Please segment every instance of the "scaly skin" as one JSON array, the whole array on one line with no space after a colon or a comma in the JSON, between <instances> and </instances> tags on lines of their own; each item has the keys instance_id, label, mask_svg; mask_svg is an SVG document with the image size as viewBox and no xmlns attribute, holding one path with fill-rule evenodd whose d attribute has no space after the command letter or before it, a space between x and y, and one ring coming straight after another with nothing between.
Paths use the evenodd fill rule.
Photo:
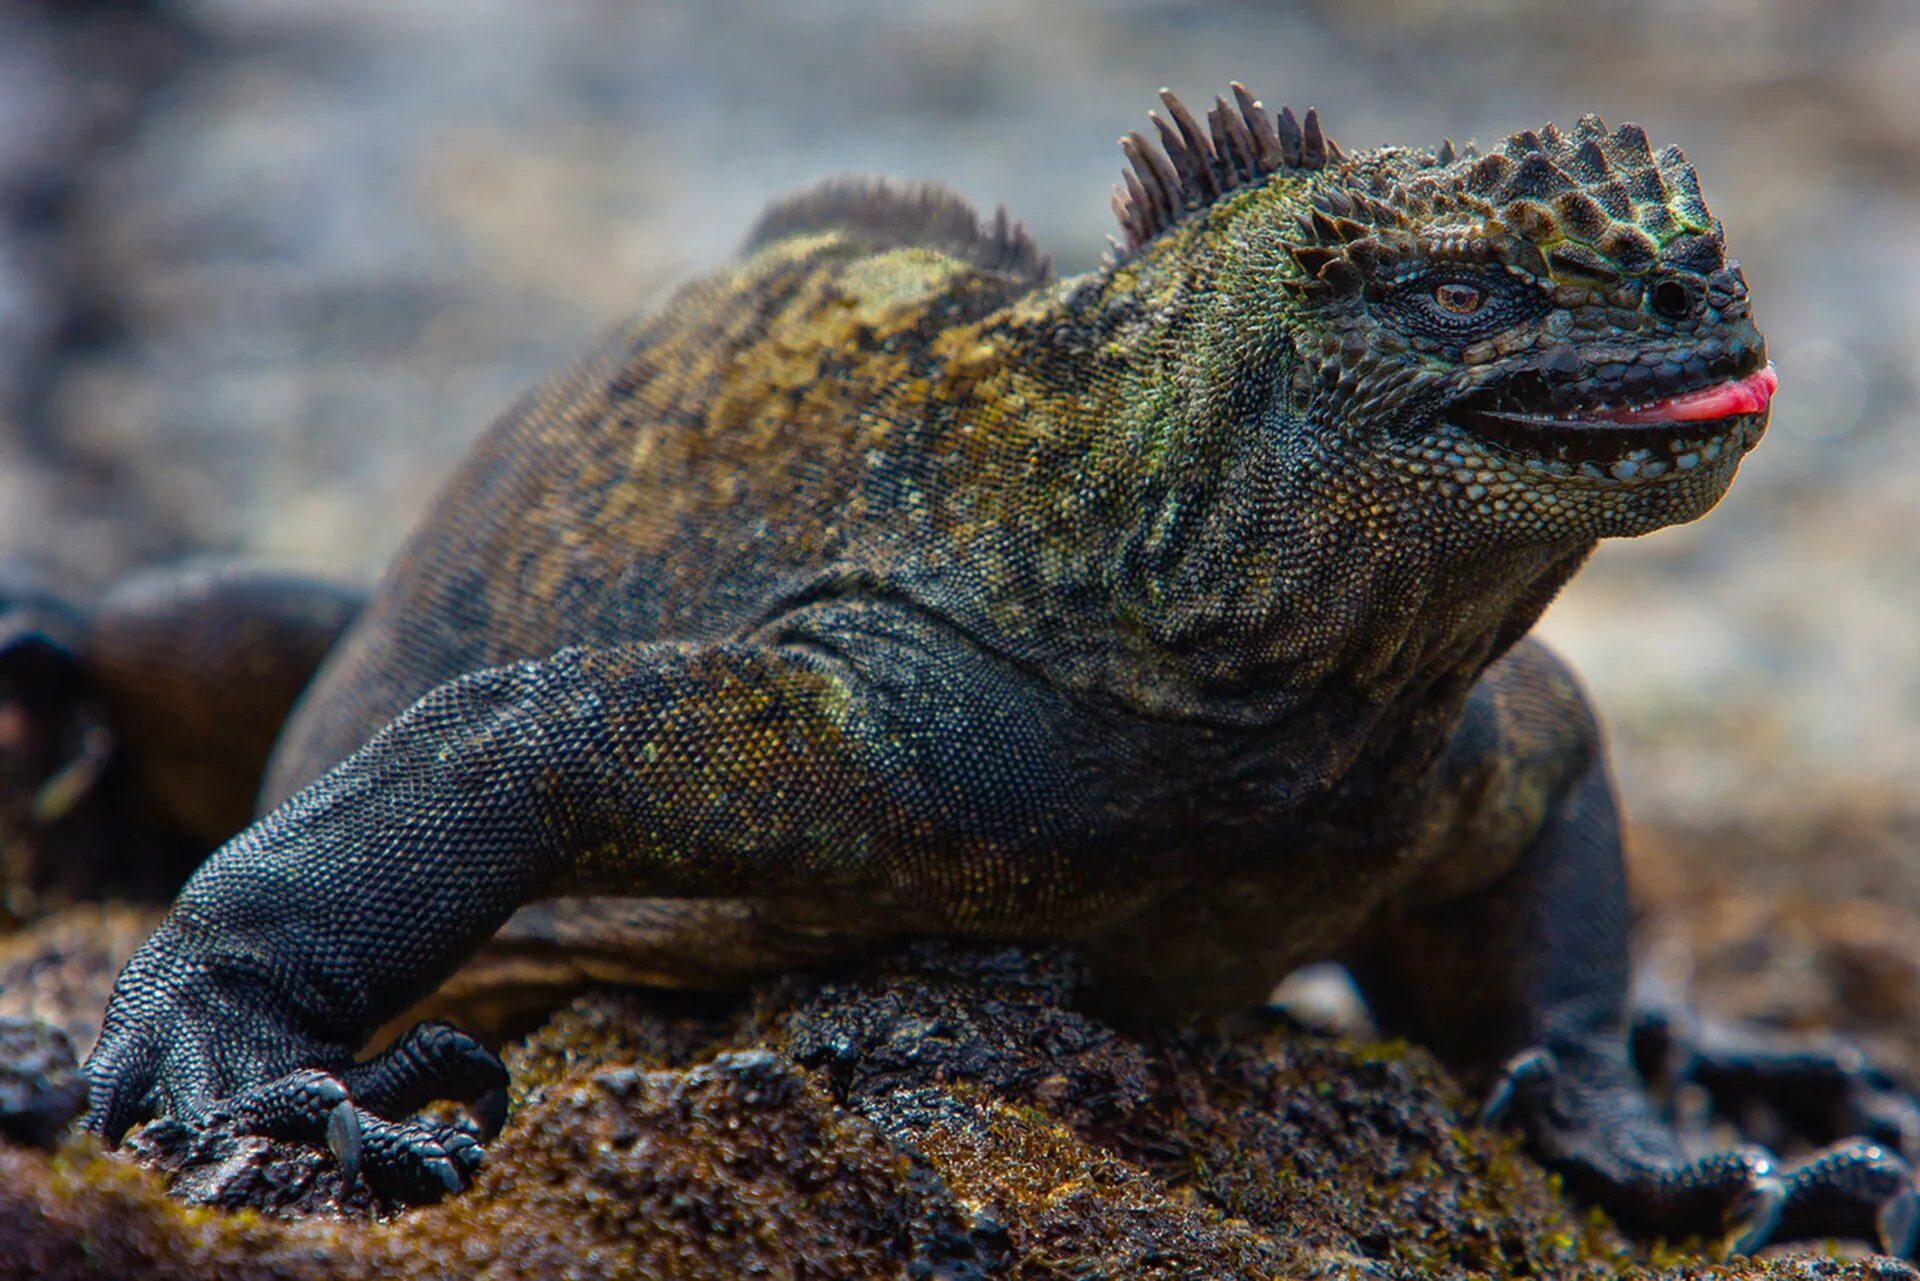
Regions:
<instances>
[{"instance_id":1,"label":"scaly skin","mask_svg":"<svg viewBox=\"0 0 1920 1281\"><path fill-rule=\"evenodd\" d=\"M1614 804L1596 729L1569 674L1524 634L1600 537L1638 534L1706 513L1763 432L1772 382L1741 278L1679 152L1653 153L1636 126L1519 133L1485 158L1391 148L1349 155L1288 113L1276 124L1243 95L1201 127L1170 98L1159 151L1132 137L1118 261L1056 283L1017 231L979 229L957 200L933 191L831 186L775 210L743 260L696 284L504 417L472 452L296 710L269 769L261 818L210 857L120 979L88 1071L92 1128L113 1135L152 1110L200 1121L223 1099L329 1142L399 1188L459 1187L473 1155L454 1135L377 1116L409 1093L373 1087L346 1067L371 1031L441 983L524 903L561 894L722 901L738 924L717 944L706 909L650 917L649 973L740 975L808 954L852 953L907 933L1069 940L1087 955L1095 998L1136 1016L1254 1003L1291 966L1330 956L1349 961L1387 1023L1412 1029L1526 1123L1537 1149L1593 1197L1654 1231L1734 1228L1738 1246L1817 1227L1911 1244L1915 1200L1900 1157L1860 1142L1795 1172L1750 1149L1689 1162L1644 1097L1626 1055L1624 904ZM444 1027L430 1039L468 1093L495 1080Z\"/></svg>"}]
</instances>

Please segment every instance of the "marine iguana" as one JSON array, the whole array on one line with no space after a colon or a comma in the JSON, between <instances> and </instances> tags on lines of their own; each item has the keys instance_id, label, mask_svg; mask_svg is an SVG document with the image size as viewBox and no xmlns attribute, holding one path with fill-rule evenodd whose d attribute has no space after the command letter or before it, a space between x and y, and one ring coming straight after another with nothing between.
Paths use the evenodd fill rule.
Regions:
<instances>
[{"instance_id":1,"label":"marine iguana","mask_svg":"<svg viewBox=\"0 0 1920 1281\"><path fill-rule=\"evenodd\" d=\"M1414 1034L1524 1126L1536 1151L1582 1192L1647 1231L1730 1230L1742 1250L1779 1236L1839 1230L1910 1251L1920 1216L1906 1162L1863 1137L1788 1169L1753 1147L1690 1159L1649 1102L1628 1055L1626 904L1614 797L1596 723L1571 674L1527 631L1596 544L1705 515L1764 432L1775 381L1741 273L1682 153L1593 118L1514 134L1492 150L1341 149L1314 114L1270 113L1238 85L1201 121L1169 93L1153 140L1130 134L1114 252L1099 271L1062 280L1005 211L988 223L942 187L839 179L771 208L741 255L509 410L473 448L350 626L337 597L312 626L344 631L279 735L252 823L210 855L120 978L86 1071L89 1128L114 1139L143 1115L239 1116L267 1131L321 1138L370 1177L423 1198L462 1186L479 1150L458 1128L404 1118L429 1097L491 1098L505 1073L468 1035L426 1024L365 1064L353 1054L499 930L617 896L635 978L722 982L922 934L1068 941L1085 956L1094 1000L1141 1018L1256 1004L1289 968L1328 957L1349 965L1385 1027ZM1793 1066L1848 1093L1863 1124L1907 1096L1838 1052ZM1765 1055L1721 1067L1767 1079ZM202 582L202 607L225 610L224 588Z\"/></svg>"}]
</instances>

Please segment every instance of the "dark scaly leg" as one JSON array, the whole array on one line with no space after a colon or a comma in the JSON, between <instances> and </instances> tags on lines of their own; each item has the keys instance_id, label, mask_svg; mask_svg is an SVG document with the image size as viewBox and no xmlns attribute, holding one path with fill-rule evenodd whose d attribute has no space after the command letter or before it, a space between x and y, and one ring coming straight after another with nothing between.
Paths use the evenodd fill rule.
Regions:
<instances>
[{"instance_id":1,"label":"dark scaly leg","mask_svg":"<svg viewBox=\"0 0 1920 1281\"><path fill-rule=\"evenodd\" d=\"M246 824L270 747L295 698L360 607L360 592L241 564L198 562L139 570L83 608L22 570L0 572L0 889L16 916L32 916L61 898L117 895L153 899L172 894L210 847ZM10 1022L0 1029L0 1130L49 1143L79 1108L52 1056L30 1049L56 1035L49 1028Z\"/></svg>"},{"instance_id":2,"label":"dark scaly leg","mask_svg":"<svg viewBox=\"0 0 1920 1281\"><path fill-rule=\"evenodd\" d=\"M851 605L845 631L705 646L650 644L564 651L550 658L476 672L433 690L346 760L210 856L118 980L99 1043L88 1062L89 1128L115 1140L132 1122L159 1111L196 1125L233 1114L245 1123L323 1142L386 1187L433 1195L464 1176L443 1132L397 1129L374 1105L410 1106L427 1093L486 1097L500 1080L463 1039L428 1029L362 1069L351 1058L366 1037L444 979L522 903L553 894L613 889L646 897L812 893L845 905L846 930L861 928L861 902L890 930L913 905L939 901L941 880L983 867L971 854L1087 819L1063 785L1029 700L1010 696L1006 675L958 639Z\"/></svg>"},{"instance_id":3,"label":"dark scaly leg","mask_svg":"<svg viewBox=\"0 0 1920 1281\"><path fill-rule=\"evenodd\" d=\"M1437 901L1411 910L1355 959L1354 970L1384 1024L1409 1030L1430 1044L1470 1083L1491 1083L1487 1118L1516 1117L1543 1161L1563 1174L1569 1186L1641 1231L1677 1235L1726 1230L1733 1250L1750 1251L1772 1239L1836 1231L1876 1240L1895 1253L1911 1248L1917 1208L1909 1168L1896 1154L1871 1143L1845 1143L1789 1169L1757 1146L1691 1157L1651 1103L1628 1048L1627 908L1616 808L1596 732L1571 680L1538 646L1526 646L1488 672L1446 766L1446 794L1478 796L1473 813L1450 816L1447 840L1492 850L1518 845L1518 858L1493 882L1463 891L1447 884ZM1442 861L1448 874L1460 876L1460 862Z\"/></svg>"},{"instance_id":4,"label":"dark scaly leg","mask_svg":"<svg viewBox=\"0 0 1920 1281\"><path fill-rule=\"evenodd\" d=\"M1874 1064L1862 1049L1839 1038L1791 1032L1705 1015L1691 1006L1681 989L1649 966L1641 966L1633 994L1631 1041L1636 1064L1656 1089L1671 1093L1684 1084L1700 1087L1715 1110L1751 1131L1766 1130L1769 1142L1817 1146L1855 1135L1886 1146L1912 1159L1920 1155L1920 1103L1910 1082Z\"/></svg>"}]
</instances>

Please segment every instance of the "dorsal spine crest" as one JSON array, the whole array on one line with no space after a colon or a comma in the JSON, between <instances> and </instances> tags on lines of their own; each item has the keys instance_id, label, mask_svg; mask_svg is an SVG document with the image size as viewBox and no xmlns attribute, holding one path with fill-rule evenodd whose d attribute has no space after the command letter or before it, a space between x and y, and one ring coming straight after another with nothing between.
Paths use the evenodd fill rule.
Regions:
<instances>
[{"instance_id":1,"label":"dorsal spine crest","mask_svg":"<svg viewBox=\"0 0 1920 1281\"><path fill-rule=\"evenodd\" d=\"M1167 115L1149 112L1159 145L1135 130L1119 142L1129 165L1113 195L1112 204L1122 235L1116 255L1123 260L1189 214L1212 205L1230 192L1246 188L1281 170L1318 171L1346 157L1344 151L1324 131L1317 111L1309 108L1302 120L1285 106L1275 118L1239 81L1230 86L1235 102L1217 96L1204 128L1181 100L1166 88L1159 95Z\"/></svg>"}]
</instances>

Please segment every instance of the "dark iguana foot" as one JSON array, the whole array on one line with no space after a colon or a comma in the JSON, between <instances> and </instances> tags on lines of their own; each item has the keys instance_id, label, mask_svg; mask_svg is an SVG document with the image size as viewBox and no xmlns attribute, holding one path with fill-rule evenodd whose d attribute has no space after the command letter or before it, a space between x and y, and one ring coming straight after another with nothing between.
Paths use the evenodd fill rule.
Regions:
<instances>
[{"instance_id":1,"label":"dark iguana foot","mask_svg":"<svg viewBox=\"0 0 1920 1281\"><path fill-rule=\"evenodd\" d=\"M1633 1058L1651 1084L1667 1095L1688 1084L1703 1091L1712 1109L1762 1141L1780 1147L1822 1145L1859 1137L1892 1149L1911 1159L1920 1158L1920 1099L1908 1085L1872 1063L1861 1049L1837 1039L1791 1036L1744 1024L1702 1019L1679 1007L1637 1009L1632 1030Z\"/></svg>"},{"instance_id":2,"label":"dark iguana foot","mask_svg":"<svg viewBox=\"0 0 1920 1281\"><path fill-rule=\"evenodd\" d=\"M1579 1049L1558 1053L1536 1048L1514 1058L1492 1092L1483 1116L1491 1124L1510 1112L1520 1121L1541 1160L1563 1175L1573 1192L1600 1203L1630 1227L1667 1235L1721 1234L1731 1253L1749 1253L1773 1241L1837 1235L1871 1241L1887 1253L1905 1256L1913 1249L1920 1211L1911 1169L1897 1152L1865 1140L1841 1143L1797 1163L1783 1164L1766 1148L1752 1145L1689 1157L1670 1127L1654 1112L1639 1076L1623 1058Z\"/></svg>"},{"instance_id":3,"label":"dark iguana foot","mask_svg":"<svg viewBox=\"0 0 1920 1281\"><path fill-rule=\"evenodd\" d=\"M421 1023L368 1063L354 1065L346 1048L317 1042L268 999L258 979L220 974L193 963L162 964L154 974L124 977L98 1044L85 1066L90 1104L82 1125L115 1143L136 1121L160 1113L196 1131L221 1129L324 1146L333 1152L344 1172L389 1197L414 1203L436 1200L468 1185L481 1159L480 1137L494 1133L504 1119L507 1073L497 1058L466 1033L441 1023ZM470 1104L477 1123L470 1126L422 1120L393 1120L436 1098ZM182 1009L191 1014L171 1016L172 1033L163 1044L151 1034L153 1009Z\"/></svg>"},{"instance_id":4,"label":"dark iguana foot","mask_svg":"<svg viewBox=\"0 0 1920 1281\"><path fill-rule=\"evenodd\" d=\"M351 1088L348 1081L379 1067L386 1056L336 1077L315 1068L302 1068L220 1102L207 1115L208 1125L230 1125L233 1130L330 1149L349 1181L364 1174L374 1191L415 1205L463 1190L480 1166L480 1138L466 1127L429 1122L391 1122L379 1114L389 1109L377 1100ZM442 1024L420 1024L387 1054L410 1054L406 1046L417 1038L458 1044L491 1063L502 1084L506 1070L464 1032ZM454 1094L463 1082L457 1077L437 1088L421 1076L412 1080L426 1092L420 1103ZM481 1085L487 1096L506 1099L500 1085Z\"/></svg>"},{"instance_id":5,"label":"dark iguana foot","mask_svg":"<svg viewBox=\"0 0 1920 1281\"><path fill-rule=\"evenodd\" d=\"M1911 1254L1920 1240L1920 1199L1916 1199L1909 1163L1920 1158L1920 1099L1905 1083L1872 1063L1861 1049L1835 1039L1810 1039L1724 1021L1699 1018L1672 1004L1636 1010L1632 1036L1634 1061L1660 1094L1674 1098L1689 1086L1712 1114L1731 1120L1743 1132L1779 1149L1823 1148L1794 1168L1804 1188L1782 1233L1875 1237L1889 1253Z\"/></svg>"},{"instance_id":6,"label":"dark iguana foot","mask_svg":"<svg viewBox=\"0 0 1920 1281\"><path fill-rule=\"evenodd\" d=\"M350 1068L343 1076L353 1097L375 1112L390 1116L409 1116L437 1099L463 1100L478 1125L482 1141L491 1141L506 1120L508 1076L500 1060L466 1033L445 1022L431 1021L420 1023L369 1062Z\"/></svg>"}]
</instances>

